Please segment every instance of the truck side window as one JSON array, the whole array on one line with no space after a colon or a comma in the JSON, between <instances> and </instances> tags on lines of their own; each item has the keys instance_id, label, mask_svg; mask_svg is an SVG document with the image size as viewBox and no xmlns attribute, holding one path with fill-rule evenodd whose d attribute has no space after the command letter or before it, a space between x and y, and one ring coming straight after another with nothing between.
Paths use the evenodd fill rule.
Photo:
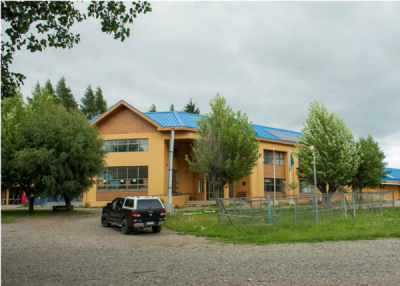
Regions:
<instances>
[{"instance_id":1,"label":"truck side window","mask_svg":"<svg viewBox=\"0 0 400 286\"><path fill-rule=\"evenodd\" d=\"M124 206L129 208L133 208L133 200L129 199L128 198L125 202L125 205Z\"/></svg>"}]
</instances>

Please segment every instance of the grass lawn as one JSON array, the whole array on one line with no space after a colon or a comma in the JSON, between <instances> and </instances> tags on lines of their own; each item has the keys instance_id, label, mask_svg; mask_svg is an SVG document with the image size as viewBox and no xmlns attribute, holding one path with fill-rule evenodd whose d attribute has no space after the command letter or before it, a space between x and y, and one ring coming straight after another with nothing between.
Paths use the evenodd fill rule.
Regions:
<instances>
[{"instance_id":1,"label":"grass lawn","mask_svg":"<svg viewBox=\"0 0 400 286\"><path fill-rule=\"evenodd\" d=\"M35 209L34 214L31 214L27 208L21 208L23 209L2 210L1 213L1 223L8 223L12 222L15 218L28 217L39 217L63 215L66 216L72 215L87 214L93 214L93 212L87 211L76 210L72 212L62 211L53 212L52 209Z\"/></svg>"},{"instance_id":2,"label":"grass lawn","mask_svg":"<svg viewBox=\"0 0 400 286\"><path fill-rule=\"evenodd\" d=\"M357 211L356 219L350 216L345 220L340 216L331 217L326 215L319 218L318 226L310 213L309 217L304 217L295 224L292 218L285 218L274 225L270 225L266 219L260 220L254 222L251 229L248 220L243 220L241 224L237 223L236 227L232 226L227 217L221 217L221 226L218 225L218 217L217 210L213 213L205 213L204 210L192 211L178 211L175 216L168 216L167 221L166 228L185 234L207 237L214 240L222 242L240 244L264 244L285 243L308 242L336 241L351 240L368 240L380 238L400 238L400 208L396 207L394 212L389 208L384 208L382 215L377 211L368 215L366 210ZM189 221L189 216L184 213L192 213Z\"/></svg>"}]
</instances>

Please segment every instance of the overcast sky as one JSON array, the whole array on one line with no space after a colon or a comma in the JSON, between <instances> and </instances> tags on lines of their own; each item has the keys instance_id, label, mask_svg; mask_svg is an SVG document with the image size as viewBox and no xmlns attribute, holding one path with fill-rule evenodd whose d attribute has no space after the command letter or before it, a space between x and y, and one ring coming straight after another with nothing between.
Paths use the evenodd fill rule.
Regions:
<instances>
[{"instance_id":1,"label":"overcast sky","mask_svg":"<svg viewBox=\"0 0 400 286\"><path fill-rule=\"evenodd\" d=\"M100 85L109 107L122 99L145 113L154 102L158 111L168 111L171 104L175 104L175 110L181 110L191 97L203 114L209 112L209 101L218 92L227 99L228 104L235 110L246 112L252 123L296 131L301 131L307 117L310 103L316 100L322 102L330 111L341 115L356 138L370 134L378 141L386 156L388 167L400 168L400 137L399 118L400 96L400 2L394 2L231 2L151 2L154 11L145 15L140 14L131 27L131 37L123 43L101 32L99 21L91 20L74 25L73 31L81 34L81 42L70 50L57 50L49 48L43 52L18 51L11 69L24 74L27 78L22 89L24 95L29 97L37 80L43 85L48 78L54 86L64 76L76 99L80 100L89 84L94 88Z\"/></svg>"}]
</instances>

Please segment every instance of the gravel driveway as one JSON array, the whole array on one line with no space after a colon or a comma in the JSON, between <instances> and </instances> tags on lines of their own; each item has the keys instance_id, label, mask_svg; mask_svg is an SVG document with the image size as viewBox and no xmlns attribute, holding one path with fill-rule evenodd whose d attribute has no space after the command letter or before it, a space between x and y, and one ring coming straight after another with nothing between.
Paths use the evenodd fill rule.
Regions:
<instances>
[{"instance_id":1,"label":"gravel driveway","mask_svg":"<svg viewBox=\"0 0 400 286\"><path fill-rule=\"evenodd\" d=\"M1 285L383 285L388 286L400 285L400 239L388 239L372 241L314 243L255 246L251 245L234 245L215 243L198 237L180 235L164 229L159 235L148 232L138 232L128 236L122 235L119 228L103 228L100 223L100 209L93 209L94 215L61 216L42 218L25 218L16 220L10 224L2 224Z\"/></svg>"}]
</instances>

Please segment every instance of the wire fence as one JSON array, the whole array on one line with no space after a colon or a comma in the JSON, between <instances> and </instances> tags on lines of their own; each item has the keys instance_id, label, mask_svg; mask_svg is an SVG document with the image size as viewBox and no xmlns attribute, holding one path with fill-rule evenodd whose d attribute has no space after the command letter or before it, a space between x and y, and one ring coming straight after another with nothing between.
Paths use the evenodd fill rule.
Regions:
<instances>
[{"instance_id":1,"label":"wire fence","mask_svg":"<svg viewBox=\"0 0 400 286\"><path fill-rule=\"evenodd\" d=\"M222 198L218 200L218 222L221 226L221 219L228 218L231 225L235 226L239 224L247 223L251 228L254 224L273 225L283 222L301 223L308 221L314 221L318 223L319 218L328 218L341 217L346 220L348 216L355 218L360 210L364 210L367 214L378 212L382 215L382 211L383 207L390 207L394 211L395 204L394 195L394 191L384 191L380 192L344 193L322 194L304 194L281 197L273 197L269 195L265 197Z\"/></svg>"}]
</instances>

